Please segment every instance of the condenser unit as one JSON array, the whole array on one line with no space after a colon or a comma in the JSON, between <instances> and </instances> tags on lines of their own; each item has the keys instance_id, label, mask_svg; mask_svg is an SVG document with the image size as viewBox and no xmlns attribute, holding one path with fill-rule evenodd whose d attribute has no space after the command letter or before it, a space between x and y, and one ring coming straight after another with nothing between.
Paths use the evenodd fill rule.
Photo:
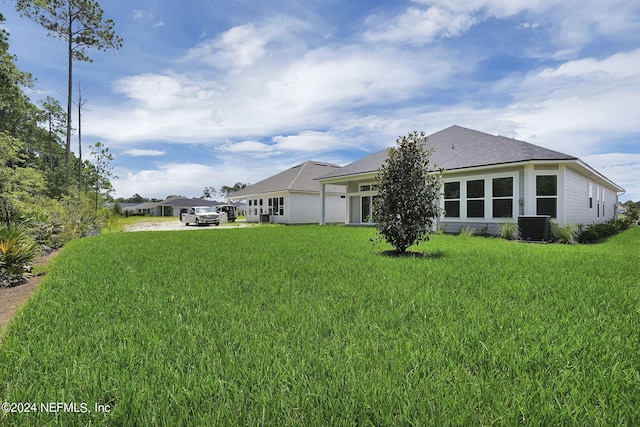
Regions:
<instances>
[{"instance_id":1,"label":"condenser unit","mask_svg":"<svg viewBox=\"0 0 640 427\"><path fill-rule=\"evenodd\" d=\"M546 215L526 215L518 217L518 224L520 236L521 239L527 241L546 241L550 240L551 232L551 227L550 216Z\"/></svg>"}]
</instances>

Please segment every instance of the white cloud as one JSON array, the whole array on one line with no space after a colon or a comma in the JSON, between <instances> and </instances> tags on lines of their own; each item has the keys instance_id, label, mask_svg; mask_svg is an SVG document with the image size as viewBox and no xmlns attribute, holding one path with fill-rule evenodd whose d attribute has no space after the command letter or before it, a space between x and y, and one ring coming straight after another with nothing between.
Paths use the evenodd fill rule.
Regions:
<instances>
[{"instance_id":1,"label":"white cloud","mask_svg":"<svg viewBox=\"0 0 640 427\"><path fill-rule=\"evenodd\" d=\"M95 109L91 114L97 119L88 122L92 132L119 144L144 139L158 139L177 142L223 145L227 139L249 138L255 135L268 136L280 133L287 129L341 129L349 126L352 120L359 120L359 115L345 112L356 106L369 107L399 102L409 99L426 87L442 85L454 65L437 48L428 58L390 48L373 50L358 44L351 44L332 49L325 47L304 51L292 56L285 54L274 66L255 65L241 74L231 70L212 73L205 69L182 74L175 72L136 75L119 80L114 85L114 89L128 98L128 104L120 104L112 111Z\"/></svg>"},{"instance_id":2,"label":"white cloud","mask_svg":"<svg viewBox=\"0 0 640 427\"><path fill-rule=\"evenodd\" d=\"M628 201L632 195L634 201L640 200L640 174L637 173L640 171L640 154L636 153L626 153L612 152L614 153L598 154L585 156L583 160L607 177L625 189L626 193L619 199Z\"/></svg>"},{"instance_id":3,"label":"white cloud","mask_svg":"<svg viewBox=\"0 0 640 427\"><path fill-rule=\"evenodd\" d=\"M141 10L137 9L133 11L133 18L137 20L138 19L153 19L154 17L153 13L147 10Z\"/></svg>"},{"instance_id":4,"label":"white cloud","mask_svg":"<svg viewBox=\"0 0 640 427\"><path fill-rule=\"evenodd\" d=\"M154 198L163 199L170 195L180 195L188 197L201 197L204 188L211 186L218 189L225 185L232 185L237 182L254 183L287 169L308 159L294 157L285 159L277 159L267 162L252 163L239 161L237 157L231 157L227 159L218 159L214 165L208 165L193 162L160 164L156 169L140 170L135 172L128 169L122 169L114 168L114 174L120 177L113 182L116 191L114 197L130 197L136 193L148 198Z\"/></svg>"},{"instance_id":5,"label":"white cloud","mask_svg":"<svg viewBox=\"0 0 640 427\"><path fill-rule=\"evenodd\" d=\"M441 39L459 36L474 26L491 18L503 19L519 15L535 18L532 24L519 24L519 29L540 27L543 20L549 23L552 40L558 48L557 57L573 55L588 43L600 36L618 36L639 31L640 3L623 0L613 0L605 2L601 0L413 0L411 5L398 14L380 13L369 17L366 22L370 29L365 34L366 40L373 42L409 43L415 45L425 45Z\"/></svg>"},{"instance_id":6,"label":"white cloud","mask_svg":"<svg viewBox=\"0 0 640 427\"><path fill-rule=\"evenodd\" d=\"M166 154L166 152L162 150L144 149L130 149L132 150L128 150L124 151L124 154L135 157L150 156L162 156Z\"/></svg>"},{"instance_id":7,"label":"white cloud","mask_svg":"<svg viewBox=\"0 0 640 427\"><path fill-rule=\"evenodd\" d=\"M294 52L298 49L304 48L296 34L309 30L309 25L303 21L294 17L286 16L278 16L261 24L249 23L233 27L223 33L217 37L209 40L205 40L189 50L181 60L187 62L201 62L222 70L232 69L236 70L250 67L265 61L270 61L286 52Z\"/></svg>"},{"instance_id":8,"label":"white cloud","mask_svg":"<svg viewBox=\"0 0 640 427\"><path fill-rule=\"evenodd\" d=\"M519 24L518 24L516 28L519 30L536 29L540 28L541 24L538 22L523 22Z\"/></svg>"},{"instance_id":9,"label":"white cloud","mask_svg":"<svg viewBox=\"0 0 640 427\"><path fill-rule=\"evenodd\" d=\"M403 13L390 22L383 16L370 17L367 22L372 27L364 36L368 42L378 42L382 41L400 43L406 42L417 45L428 44L439 38L455 37L466 31L477 23L477 19L468 13L455 13L447 7L431 6L425 9L410 7Z\"/></svg>"},{"instance_id":10,"label":"white cloud","mask_svg":"<svg viewBox=\"0 0 640 427\"><path fill-rule=\"evenodd\" d=\"M338 136L330 133L308 131L304 131L294 135L282 136L282 135L274 137L275 144L274 149L289 152L303 152L307 153L320 152L330 152L339 148L345 145L345 141L341 141Z\"/></svg>"},{"instance_id":11,"label":"white cloud","mask_svg":"<svg viewBox=\"0 0 640 427\"><path fill-rule=\"evenodd\" d=\"M602 59L588 58L567 62L554 69L547 69L529 73L520 84L513 89L514 103L509 107L498 114L500 119L513 123L516 137L580 156L598 149L597 145L620 135L637 132L637 111L640 111L640 50L618 54Z\"/></svg>"},{"instance_id":12,"label":"white cloud","mask_svg":"<svg viewBox=\"0 0 640 427\"><path fill-rule=\"evenodd\" d=\"M346 149L362 150L362 155L393 144L396 137L414 129L433 132L454 124L518 138L580 157L604 150L608 140L638 132L637 112L640 108L640 50L584 58L576 53L591 40L606 34L629 38L624 32L634 28L639 6L613 0L610 12L602 17L604 6L594 0L581 7L576 0L418 0L395 15L376 12L347 39L338 40L342 27L328 31L319 24L283 16L243 23L199 43L169 64L175 68L123 77L112 86L124 101L112 106L92 106L85 127L110 145L127 147L140 142L165 141L178 144L208 144L231 176L234 170L252 178L233 181L257 181L289 166L288 161L324 160ZM470 52L449 42L446 50L434 41L458 37L489 18L508 19L510 30L531 30L537 41L522 48L548 52L537 58L540 64L553 64L495 81L476 74L477 59L493 56L494 51ZM166 165L156 171L137 171L128 182L153 187L156 180L170 185L169 172L181 175L181 165ZM550 60L549 52L555 52L555 58L569 57L558 65ZM196 195L206 183L197 185ZM228 178L221 185L233 184Z\"/></svg>"},{"instance_id":13,"label":"white cloud","mask_svg":"<svg viewBox=\"0 0 640 427\"><path fill-rule=\"evenodd\" d=\"M220 151L232 153L268 153L273 152L273 148L271 145L256 141L242 141L234 143L229 143L219 147Z\"/></svg>"}]
</instances>

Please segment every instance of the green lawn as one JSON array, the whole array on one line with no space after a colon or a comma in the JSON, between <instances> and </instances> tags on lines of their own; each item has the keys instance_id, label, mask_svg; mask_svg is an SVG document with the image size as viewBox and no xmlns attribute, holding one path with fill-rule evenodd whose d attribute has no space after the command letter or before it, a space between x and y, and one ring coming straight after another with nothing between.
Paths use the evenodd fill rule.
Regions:
<instances>
[{"instance_id":1,"label":"green lawn","mask_svg":"<svg viewBox=\"0 0 640 427\"><path fill-rule=\"evenodd\" d=\"M198 231L112 233L71 242L56 259L39 292L13 322L0 347L0 402L33 402L37 413L0 413L0 425L386 425L640 425L640 227L633 228L599 245L582 246L526 244L479 237L436 236L414 249L430 253L428 257L397 258L381 255L389 246L369 242L375 231L369 228L298 226ZM58 412L42 412L50 402L76 403L78 411L53 405ZM95 412L95 404L103 405L103 412Z\"/></svg>"}]
</instances>

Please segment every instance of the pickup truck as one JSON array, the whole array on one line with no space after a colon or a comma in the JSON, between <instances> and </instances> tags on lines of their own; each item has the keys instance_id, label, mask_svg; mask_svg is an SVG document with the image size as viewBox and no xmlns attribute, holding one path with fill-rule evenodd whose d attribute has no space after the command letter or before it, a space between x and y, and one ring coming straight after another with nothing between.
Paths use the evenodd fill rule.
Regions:
<instances>
[{"instance_id":1,"label":"pickup truck","mask_svg":"<svg viewBox=\"0 0 640 427\"><path fill-rule=\"evenodd\" d=\"M193 224L197 226L202 225L207 225L212 224L218 226L220 223L219 215L212 207L205 206L201 207L194 207L187 209L182 209L180 215L180 221L186 225Z\"/></svg>"}]
</instances>

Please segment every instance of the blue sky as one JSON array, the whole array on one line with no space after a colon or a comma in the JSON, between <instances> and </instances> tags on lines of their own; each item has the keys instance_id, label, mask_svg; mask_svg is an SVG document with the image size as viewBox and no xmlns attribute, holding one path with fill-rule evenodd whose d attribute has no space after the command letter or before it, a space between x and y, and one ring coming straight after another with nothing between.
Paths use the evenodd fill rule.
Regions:
<instances>
[{"instance_id":1,"label":"blue sky","mask_svg":"<svg viewBox=\"0 0 640 427\"><path fill-rule=\"evenodd\" d=\"M345 164L395 143L396 138L416 129L432 133L454 124L490 133L513 137L579 157L627 190L620 200L640 200L640 2L624 0L434 0L394 1L188 0L102 0L105 17L115 19L117 32L125 41L122 49L115 52L90 52L93 63L75 63L75 76L82 86L87 103L82 123L84 148L98 140L106 144L114 155L115 195L163 198L173 194L200 197L205 186L222 187L239 181L253 183L308 159ZM18 66L38 78L32 101L52 95L65 104L66 70L65 43L47 36L44 29L14 13L12 1L2 5L12 53L18 56Z\"/></svg>"}]
</instances>

